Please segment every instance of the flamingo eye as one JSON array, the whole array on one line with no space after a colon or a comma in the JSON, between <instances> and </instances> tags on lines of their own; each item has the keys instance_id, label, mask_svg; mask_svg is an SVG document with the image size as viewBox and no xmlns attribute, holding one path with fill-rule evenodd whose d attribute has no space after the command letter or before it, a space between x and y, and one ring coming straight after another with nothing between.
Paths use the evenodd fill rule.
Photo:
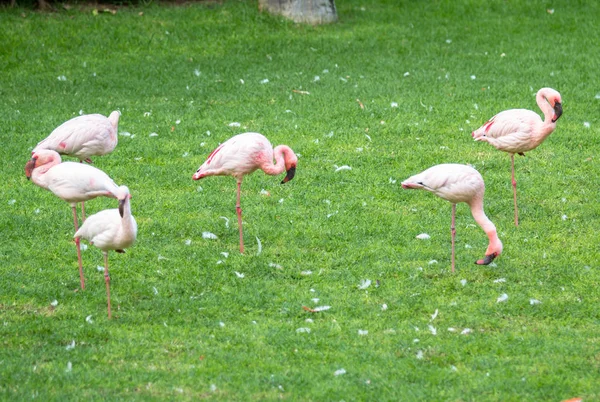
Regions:
<instances>
[{"instance_id":1,"label":"flamingo eye","mask_svg":"<svg viewBox=\"0 0 600 402\"><path fill-rule=\"evenodd\" d=\"M425 186L424 185L424 183L422 182L417 182L417 184Z\"/></svg>"}]
</instances>

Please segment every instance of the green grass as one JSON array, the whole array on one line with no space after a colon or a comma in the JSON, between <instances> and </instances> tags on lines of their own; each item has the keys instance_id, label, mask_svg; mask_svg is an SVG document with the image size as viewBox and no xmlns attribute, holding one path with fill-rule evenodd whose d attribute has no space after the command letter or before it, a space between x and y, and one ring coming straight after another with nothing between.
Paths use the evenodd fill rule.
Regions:
<instances>
[{"instance_id":1,"label":"green grass","mask_svg":"<svg viewBox=\"0 0 600 402\"><path fill-rule=\"evenodd\" d=\"M600 4L589 1L434 1L338 0L339 24L319 27L301 26L260 13L250 1L130 8L94 15L90 9L40 13L22 9L0 9L0 113L2 153L0 199L0 400L84 400L122 399L307 400L557 401L581 395L587 401L600 400L600 273L598 188L599 106L597 32ZM108 113L116 108L122 111L119 142L113 154L95 159L95 164L133 192L132 207L139 226L138 241L125 255L110 254L114 320L107 321L100 251L92 247L83 252L87 288L76 293L79 284L70 209L63 201L27 181L22 171L32 147L62 122L80 113ZM221 176L193 182L190 177L215 146L243 130L262 132L275 144L285 143L301 155L296 179L286 185L259 172L244 180L242 203L247 254L239 255L235 214L235 180ZM488 243L464 204L457 208L457 273L450 273L450 204L428 193L401 190L400 181L433 165L449 161L474 165L487 181L486 211L497 227L505 249L495 266L474 266ZM473 143L470 133L497 112L516 107L537 110L533 93L545 85L561 91L565 111L554 133L537 149L516 160L521 225L514 228L509 156L484 143ZM96 199L87 204L88 213L115 207L114 200ZM328 311L309 313L302 306L331 305ZM203 230L217 234L218 240L202 239ZM357 289L364 278L373 281L369 289ZM432 236L425 242L414 237L424 231ZM352 170L335 172L335 166L350 165ZM510 298L502 304L495 301L505 292ZM258 256L257 236L263 244Z\"/></svg>"}]
</instances>

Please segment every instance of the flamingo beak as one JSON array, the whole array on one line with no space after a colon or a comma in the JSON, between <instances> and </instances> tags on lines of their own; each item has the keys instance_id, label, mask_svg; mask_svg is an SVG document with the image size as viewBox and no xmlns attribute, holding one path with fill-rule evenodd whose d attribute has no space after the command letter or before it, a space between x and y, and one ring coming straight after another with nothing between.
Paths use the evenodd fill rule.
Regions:
<instances>
[{"instance_id":1,"label":"flamingo beak","mask_svg":"<svg viewBox=\"0 0 600 402\"><path fill-rule=\"evenodd\" d=\"M30 179L32 175L32 171L34 170L37 159L38 158L32 158L26 163L25 168L25 173L28 180Z\"/></svg>"},{"instance_id":2,"label":"flamingo beak","mask_svg":"<svg viewBox=\"0 0 600 402\"><path fill-rule=\"evenodd\" d=\"M119 213L122 219L124 216L124 206L126 199L120 199L119 201L119 205L118 207Z\"/></svg>"},{"instance_id":3,"label":"flamingo beak","mask_svg":"<svg viewBox=\"0 0 600 402\"><path fill-rule=\"evenodd\" d=\"M197 172L192 176L193 181L194 180L199 180L204 177L201 173Z\"/></svg>"},{"instance_id":4,"label":"flamingo beak","mask_svg":"<svg viewBox=\"0 0 600 402\"><path fill-rule=\"evenodd\" d=\"M293 179L295 175L296 170L296 166L291 166L287 171L286 177L282 180L281 184L283 184Z\"/></svg>"},{"instance_id":5,"label":"flamingo beak","mask_svg":"<svg viewBox=\"0 0 600 402\"><path fill-rule=\"evenodd\" d=\"M555 115L554 116L552 119L552 121L553 123L557 121L561 116L563 112L562 105L560 102L556 102L554 106Z\"/></svg>"},{"instance_id":6,"label":"flamingo beak","mask_svg":"<svg viewBox=\"0 0 600 402\"><path fill-rule=\"evenodd\" d=\"M489 265L498 255L498 253L494 252L494 253L487 255L482 259L475 262L475 264L480 265Z\"/></svg>"}]
</instances>

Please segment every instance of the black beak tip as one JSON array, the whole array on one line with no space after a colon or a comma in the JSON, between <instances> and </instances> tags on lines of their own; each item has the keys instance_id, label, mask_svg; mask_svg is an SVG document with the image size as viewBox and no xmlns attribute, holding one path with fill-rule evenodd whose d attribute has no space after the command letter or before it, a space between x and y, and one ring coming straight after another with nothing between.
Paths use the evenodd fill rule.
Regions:
<instances>
[{"instance_id":1,"label":"black beak tip","mask_svg":"<svg viewBox=\"0 0 600 402\"><path fill-rule=\"evenodd\" d=\"M295 175L296 169L295 165L288 170L287 171L286 177L282 180L281 184L283 184L293 179Z\"/></svg>"},{"instance_id":2,"label":"black beak tip","mask_svg":"<svg viewBox=\"0 0 600 402\"><path fill-rule=\"evenodd\" d=\"M476 261L475 264L480 265L488 265L497 257L497 253L493 253L485 256L484 259Z\"/></svg>"},{"instance_id":3,"label":"black beak tip","mask_svg":"<svg viewBox=\"0 0 600 402\"><path fill-rule=\"evenodd\" d=\"M560 118L563 113L562 103L556 102L554 106L555 115L556 117L552 119L552 121L553 123L557 121Z\"/></svg>"},{"instance_id":4,"label":"black beak tip","mask_svg":"<svg viewBox=\"0 0 600 402\"><path fill-rule=\"evenodd\" d=\"M119 200L118 210L121 217L122 219L124 216L124 204L125 200Z\"/></svg>"}]
</instances>

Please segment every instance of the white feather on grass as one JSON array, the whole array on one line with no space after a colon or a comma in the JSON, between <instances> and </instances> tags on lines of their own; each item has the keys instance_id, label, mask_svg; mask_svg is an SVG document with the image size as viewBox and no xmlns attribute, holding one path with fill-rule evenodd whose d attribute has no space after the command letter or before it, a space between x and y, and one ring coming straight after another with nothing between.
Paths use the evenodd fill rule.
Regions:
<instances>
[{"instance_id":1,"label":"white feather on grass","mask_svg":"<svg viewBox=\"0 0 600 402\"><path fill-rule=\"evenodd\" d=\"M262 244L259 238L257 237L256 237L258 249L257 250L256 256L257 254L257 256L261 254L262 250Z\"/></svg>"},{"instance_id":2,"label":"white feather on grass","mask_svg":"<svg viewBox=\"0 0 600 402\"><path fill-rule=\"evenodd\" d=\"M334 165L335 169L336 167L335 172L337 172L347 170L352 170L352 168L350 166L346 165L340 166Z\"/></svg>"},{"instance_id":3,"label":"white feather on grass","mask_svg":"<svg viewBox=\"0 0 600 402\"><path fill-rule=\"evenodd\" d=\"M203 232L202 235L203 238L206 239L218 239L218 237L214 234L210 232Z\"/></svg>"}]
</instances>

